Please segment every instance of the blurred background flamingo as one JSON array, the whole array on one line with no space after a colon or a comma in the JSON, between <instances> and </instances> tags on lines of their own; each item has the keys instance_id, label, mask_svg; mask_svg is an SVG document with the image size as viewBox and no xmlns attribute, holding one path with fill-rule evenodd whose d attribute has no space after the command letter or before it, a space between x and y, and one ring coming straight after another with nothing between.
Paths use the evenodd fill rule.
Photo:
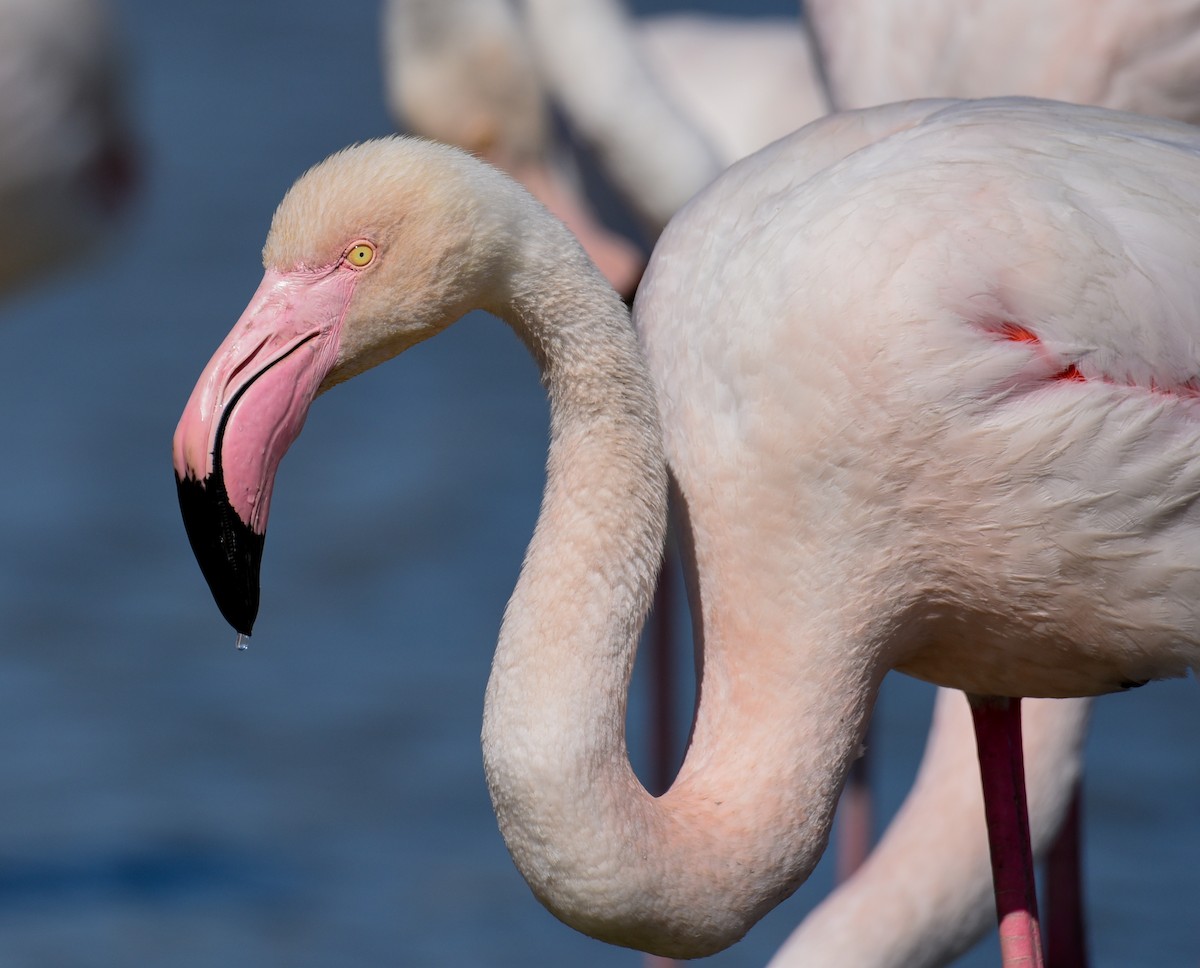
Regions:
<instances>
[{"instance_id":1,"label":"blurred background flamingo","mask_svg":"<svg viewBox=\"0 0 1200 968\"><path fill-rule=\"evenodd\" d=\"M136 152L122 95L123 73L120 47L111 22L111 12L98 0L0 0L0 292L70 263L96 244L131 198L136 177Z\"/></svg>"}]
</instances>

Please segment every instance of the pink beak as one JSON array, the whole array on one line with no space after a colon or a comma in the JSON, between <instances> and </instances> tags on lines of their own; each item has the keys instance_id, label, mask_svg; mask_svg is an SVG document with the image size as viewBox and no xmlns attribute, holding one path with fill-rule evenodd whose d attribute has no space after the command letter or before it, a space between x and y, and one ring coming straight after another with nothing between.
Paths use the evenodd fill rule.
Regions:
<instances>
[{"instance_id":1,"label":"pink beak","mask_svg":"<svg viewBox=\"0 0 1200 968\"><path fill-rule=\"evenodd\" d=\"M223 617L240 633L249 635L258 611L259 571L274 478L281 458L302 429L311 402L336 361L342 324L359 272L341 265L329 269L282 272L269 268L249 305L200 376L174 434L173 456L181 509L191 546Z\"/></svg>"}]
</instances>

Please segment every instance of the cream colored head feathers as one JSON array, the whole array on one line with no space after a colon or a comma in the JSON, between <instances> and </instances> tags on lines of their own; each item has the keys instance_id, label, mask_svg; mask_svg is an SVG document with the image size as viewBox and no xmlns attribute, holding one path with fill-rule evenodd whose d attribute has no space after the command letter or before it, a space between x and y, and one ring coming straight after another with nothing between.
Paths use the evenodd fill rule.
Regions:
<instances>
[{"instance_id":1,"label":"cream colored head feathers","mask_svg":"<svg viewBox=\"0 0 1200 968\"><path fill-rule=\"evenodd\" d=\"M336 266L357 243L367 242L375 249L373 259L364 267L343 327L340 360L325 386L340 382L436 333L473 308L492 308L504 279L509 248L495 242L515 235L518 213L530 206L523 189L491 167L454 148L418 139L391 137L351 146L327 158L300 177L277 207L263 251L264 267L283 271L308 270L319 272Z\"/></svg>"}]
</instances>

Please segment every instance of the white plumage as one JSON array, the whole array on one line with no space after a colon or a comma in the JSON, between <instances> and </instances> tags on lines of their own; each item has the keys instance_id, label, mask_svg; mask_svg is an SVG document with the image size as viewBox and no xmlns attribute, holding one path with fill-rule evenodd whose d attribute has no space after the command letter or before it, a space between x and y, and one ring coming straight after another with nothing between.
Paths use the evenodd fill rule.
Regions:
<instances>
[{"instance_id":1,"label":"white plumage","mask_svg":"<svg viewBox=\"0 0 1200 968\"><path fill-rule=\"evenodd\" d=\"M757 512L810 523L801 534L782 528L737 568L798 614L831 614L805 601L804 567L836 577L840 612L870 614L881 593L889 603L888 642L896 668L970 692L1046 696L1090 695L1185 671L1197 657L1199 572L1187 536L1199 523L1200 450L1194 216L1200 207L1195 171L1200 134L1188 126L1083 108L1003 100L967 105L923 101L824 120L736 165L673 220L648 271L636 313L660 394L669 456L690 505L742 500L752 492ZM724 538L714 559L726 563L750 550Z\"/></svg>"}]
</instances>

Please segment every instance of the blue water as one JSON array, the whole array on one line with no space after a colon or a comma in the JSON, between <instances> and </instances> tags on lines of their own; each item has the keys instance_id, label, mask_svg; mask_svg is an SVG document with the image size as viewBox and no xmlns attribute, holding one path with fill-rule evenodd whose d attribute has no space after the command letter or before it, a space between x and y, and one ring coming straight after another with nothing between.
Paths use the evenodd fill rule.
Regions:
<instances>
[{"instance_id":1,"label":"blue water","mask_svg":"<svg viewBox=\"0 0 1200 968\"><path fill-rule=\"evenodd\" d=\"M639 956L577 935L542 910L512 867L491 816L477 747L483 691L494 636L538 508L548 415L533 365L503 325L483 315L321 399L283 468L266 553L261 617L249 652L239 654L196 569L179 522L169 460L170 434L197 374L258 284L260 247L274 204L299 171L345 143L390 131L380 92L375 5L286 0L176 4L124 0L136 114L147 152L148 185L124 232L93 262L1 306L4 358L0 541L7 564L0 597L0 964L94 966L639 965ZM1092 942L1098 965L1194 966L1200 958L1200 769L1194 749L1200 723L1200 690L1184 681L1098 702L1089 756L1087 866ZM929 688L897 677L881 701L877 739L880 811L894 811L911 777L929 715ZM825 863L807 885L713 966L759 966L831 884ZM991 941L965 963L995 963Z\"/></svg>"}]
</instances>

